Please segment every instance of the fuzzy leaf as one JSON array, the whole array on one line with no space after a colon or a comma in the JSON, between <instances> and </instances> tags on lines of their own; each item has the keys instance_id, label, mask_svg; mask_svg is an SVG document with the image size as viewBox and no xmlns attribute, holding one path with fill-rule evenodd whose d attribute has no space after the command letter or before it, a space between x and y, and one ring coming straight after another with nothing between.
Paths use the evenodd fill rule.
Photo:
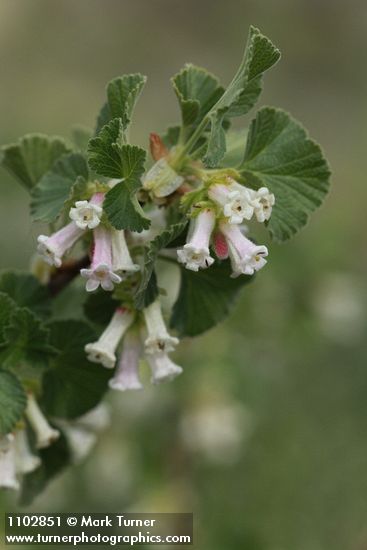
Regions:
<instances>
[{"instance_id":1,"label":"fuzzy leaf","mask_svg":"<svg viewBox=\"0 0 367 550\"><path fill-rule=\"evenodd\" d=\"M0 292L5 293L11 298L18 307L26 307L33 311L36 315L45 316L50 312L50 296L46 287L40 284L40 283L32 274L15 271L5 271L0 273Z\"/></svg>"},{"instance_id":2,"label":"fuzzy leaf","mask_svg":"<svg viewBox=\"0 0 367 550\"><path fill-rule=\"evenodd\" d=\"M84 414L97 405L107 389L107 383L111 374L109 370L88 361L84 351L84 345L97 339L94 331L84 322L73 320L52 322L49 326L51 332L50 342L60 353L54 360L51 369L45 373L43 380L43 396L42 403L48 415L63 418L75 418Z\"/></svg>"},{"instance_id":3,"label":"fuzzy leaf","mask_svg":"<svg viewBox=\"0 0 367 550\"><path fill-rule=\"evenodd\" d=\"M135 306L139 309L144 309L154 301L158 295L158 290L154 268L159 252L165 248L181 234L187 225L187 220L170 226L155 237L146 250L145 253L144 271L143 271L140 284L135 296Z\"/></svg>"},{"instance_id":4,"label":"fuzzy leaf","mask_svg":"<svg viewBox=\"0 0 367 550\"><path fill-rule=\"evenodd\" d=\"M28 308L17 308L11 315L8 324L3 331L3 335L0 341L0 361L4 367L12 368L19 368L23 367L39 369L37 368L47 367L49 359L55 354L56 350L50 346L48 341L49 335L49 331L43 326L38 318Z\"/></svg>"},{"instance_id":5,"label":"fuzzy leaf","mask_svg":"<svg viewBox=\"0 0 367 550\"><path fill-rule=\"evenodd\" d=\"M21 383L13 373L0 369L0 437L10 433L14 428L16 424L21 418L26 406L27 398Z\"/></svg>"},{"instance_id":6,"label":"fuzzy leaf","mask_svg":"<svg viewBox=\"0 0 367 550\"><path fill-rule=\"evenodd\" d=\"M240 168L242 177L246 185L256 188L266 185L275 196L275 204L268 224L268 228L273 238L279 241L283 241L289 238L299 230L307 221L309 214L321 204L329 188L329 180L330 172L326 161L318 144L309 139L303 127L288 114L281 110L266 107L258 111L257 116L252 122L249 130L245 156Z\"/></svg>"},{"instance_id":7,"label":"fuzzy leaf","mask_svg":"<svg viewBox=\"0 0 367 550\"><path fill-rule=\"evenodd\" d=\"M210 167L217 166L227 150L223 126L226 117L233 117L246 114L253 106L260 95L263 73L274 65L280 59L280 53L270 40L261 34L259 30L251 26L245 52L241 64L234 78L217 102L209 112L208 119L211 124L207 150L203 161Z\"/></svg>"},{"instance_id":8,"label":"fuzzy leaf","mask_svg":"<svg viewBox=\"0 0 367 550\"><path fill-rule=\"evenodd\" d=\"M32 191L31 212L34 219L46 222L51 222L55 220L62 210L65 204L68 199L74 184L77 180L80 182L80 177L86 183L88 179L89 175L87 163L84 156L80 153L71 153L60 158L55 164L50 171L46 173Z\"/></svg>"},{"instance_id":9,"label":"fuzzy leaf","mask_svg":"<svg viewBox=\"0 0 367 550\"><path fill-rule=\"evenodd\" d=\"M220 85L217 78L204 69L188 64L177 74L172 79L173 86L181 107L182 119L183 126L194 126L198 124L223 94L224 90Z\"/></svg>"},{"instance_id":10,"label":"fuzzy leaf","mask_svg":"<svg viewBox=\"0 0 367 550\"><path fill-rule=\"evenodd\" d=\"M224 319L229 313L242 287L251 281L253 277L245 276L231 279L231 269L228 261L215 263L208 269L202 270L196 273L181 267L181 283L178 297L174 305L170 323L171 327L177 330L180 336L196 336L213 327Z\"/></svg>"},{"instance_id":11,"label":"fuzzy leaf","mask_svg":"<svg viewBox=\"0 0 367 550\"><path fill-rule=\"evenodd\" d=\"M98 134L103 127L115 118L121 118L124 122L126 128L131 120L134 108L140 96L147 79L142 74L136 74L129 74L118 77L110 81L107 86L107 103L104 104L98 117L96 133Z\"/></svg>"},{"instance_id":12,"label":"fuzzy leaf","mask_svg":"<svg viewBox=\"0 0 367 550\"><path fill-rule=\"evenodd\" d=\"M150 224L141 207L136 196L136 192L141 186L141 178L144 172L144 165L146 157L145 151L139 147L126 144L120 145L118 141L122 130L122 122L115 118L111 123L102 130L99 137L95 138L90 141L89 151L90 155L89 159L91 167L102 175L113 178L122 179L106 195L103 207L109 221L116 229L128 229L134 231L141 231L148 228Z\"/></svg>"},{"instance_id":13,"label":"fuzzy leaf","mask_svg":"<svg viewBox=\"0 0 367 550\"><path fill-rule=\"evenodd\" d=\"M68 152L68 148L63 139L59 137L51 137L41 134L29 134L20 139L17 143L4 146L1 151L1 163L27 190L31 190L39 181L44 174L50 169L56 160L64 154Z\"/></svg>"},{"instance_id":14,"label":"fuzzy leaf","mask_svg":"<svg viewBox=\"0 0 367 550\"><path fill-rule=\"evenodd\" d=\"M115 118L102 128L97 137L90 139L88 147L88 159L90 167L98 174L110 178L121 179L123 175L122 145L124 141L124 126L121 118Z\"/></svg>"},{"instance_id":15,"label":"fuzzy leaf","mask_svg":"<svg viewBox=\"0 0 367 550\"><path fill-rule=\"evenodd\" d=\"M240 116L245 114L254 106L257 101L262 89L262 79L265 72L277 63L280 58L280 52L266 36L262 35L257 28L250 26L249 36L244 55L243 62L234 80L227 91L229 90L228 97L222 97L217 108L222 109L225 105L230 105L227 116L232 117ZM238 95L238 88L241 90Z\"/></svg>"}]
</instances>

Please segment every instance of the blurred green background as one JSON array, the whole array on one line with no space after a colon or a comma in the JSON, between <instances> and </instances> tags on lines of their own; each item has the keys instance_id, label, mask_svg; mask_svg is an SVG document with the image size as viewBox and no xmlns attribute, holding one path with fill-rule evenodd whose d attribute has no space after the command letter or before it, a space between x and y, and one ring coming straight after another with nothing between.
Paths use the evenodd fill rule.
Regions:
<instances>
[{"instance_id":1,"label":"blurred green background","mask_svg":"<svg viewBox=\"0 0 367 550\"><path fill-rule=\"evenodd\" d=\"M178 119L178 108L168 79L187 61L206 67L228 83L240 59L249 24L257 25L283 52L282 62L266 76L262 103L283 107L304 123L314 138L322 144L333 170L333 189L324 206L295 240L282 246L270 244L270 261L255 283L246 289L231 319L202 337L182 344L176 360L186 368L183 376L168 386L149 389L143 394L110 396L113 422L86 463L59 477L30 509L40 512L83 511L195 512L197 550L367 550L367 466L366 263L366 236L367 3L362 0L247 0L58 0L0 0L0 143L8 143L27 132L37 131L68 136L74 122L92 126L103 99L105 83L117 74L140 71L150 77L137 109L132 140L147 147L149 131L160 131ZM26 268L35 245L35 233L28 216L28 195L1 170L0 231L0 266ZM16 498L2 496L2 509L15 510Z\"/></svg>"}]
</instances>

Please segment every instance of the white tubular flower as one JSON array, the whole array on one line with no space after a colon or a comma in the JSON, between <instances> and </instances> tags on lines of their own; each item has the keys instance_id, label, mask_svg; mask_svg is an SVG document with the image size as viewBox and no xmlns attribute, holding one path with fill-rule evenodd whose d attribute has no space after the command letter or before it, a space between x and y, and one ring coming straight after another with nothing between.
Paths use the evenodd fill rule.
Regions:
<instances>
[{"instance_id":1,"label":"white tubular flower","mask_svg":"<svg viewBox=\"0 0 367 550\"><path fill-rule=\"evenodd\" d=\"M116 360L115 352L118 345L123 336L133 321L134 315L128 310L124 308L118 308L114 314L106 328L100 337L96 342L87 344L84 348L89 361L102 364L105 368L113 368L115 364Z\"/></svg>"},{"instance_id":2,"label":"white tubular flower","mask_svg":"<svg viewBox=\"0 0 367 550\"><path fill-rule=\"evenodd\" d=\"M143 188L159 198L165 197L171 194L175 191L182 185L184 178L178 175L172 167L167 162L166 158L159 159L146 174L143 179Z\"/></svg>"},{"instance_id":3,"label":"white tubular flower","mask_svg":"<svg viewBox=\"0 0 367 550\"><path fill-rule=\"evenodd\" d=\"M26 416L36 436L36 448L41 449L46 448L59 438L60 434L58 430L53 429L49 424L38 405L37 401L32 394L28 394L28 400L26 410Z\"/></svg>"},{"instance_id":4,"label":"white tubular flower","mask_svg":"<svg viewBox=\"0 0 367 550\"><path fill-rule=\"evenodd\" d=\"M265 221L269 220L272 212L272 208L275 203L275 196L271 193L267 187L262 187L255 191L251 191L252 198L251 202L254 208L255 215L258 222L262 223Z\"/></svg>"},{"instance_id":5,"label":"white tubular flower","mask_svg":"<svg viewBox=\"0 0 367 550\"><path fill-rule=\"evenodd\" d=\"M114 284L117 284L121 282L121 277L114 273L112 266L112 253L111 232L99 225L93 232L94 238L94 246L92 262L89 269L80 269L81 276L87 278L86 289L89 292L95 291L100 286L107 291L112 291L114 288Z\"/></svg>"},{"instance_id":6,"label":"white tubular flower","mask_svg":"<svg viewBox=\"0 0 367 550\"><path fill-rule=\"evenodd\" d=\"M121 274L119 275L124 275L137 272L140 268L139 265L133 263L126 241L124 231L112 230L112 263L113 271Z\"/></svg>"},{"instance_id":7,"label":"white tubular flower","mask_svg":"<svg viewBox=\"0 0 367 550\"><path fill-rule=\"evenodd\" d=\"M148 333L148 337L145 341L145 349L146 353L151 354L162 352L172 351L179 342L178 338L172 337L168 332L163 317L161 307L159 300L157 300L143 310L144 317Z\"/></svg>"},{"instance_id":8,"label":"white tubular flower","mask_svg":"<svg viewBox=\"0 0 367 550\"><path fill-rule=\"evenodd\" d=\"M93 195L90 201L84 200L75 202L75 207L71 208L69 213L69 217L73 220L78 227L83 230L88 229L93 229L97 227L100 223L100 221L103 210L101 205L102 205L104 198L104 193L97 193Z\"/></svg>"},{"instance_id":9,"label":"white tubular flower","mask_svg":"<svg viewBox=\"0 0 367 550\"><path fill-rule=\"evenodd\" d=\"M72 222L50 236L39 235L37 239L38 242L37 251L49 265L53 265L60 268L62 262L62 258L66 251L70 249L82 234L83 230L78 227L74 222Z\"/></svg>"},{"instance_id":10,"label":"white tubular flower","mask_svg":"<svg viewBox=\"0 0 367 550\"><path fill-rule=\"evenodd\" d=\"M228 218L229 223L236 224L241 224L244 219L249 220L252 218L254 211L254 207L251 201L251 195L249 190L245 187L233 181L230 185L218 184L213 185L208 189L208 197L222 207L224 216Z\"/></svg>"},{"instance_id":11,"label":"white tubular flower","mask_svg":"<svg viewBox=\"0 0 367 550\"><path fill-rule=\"evenodd\" d=\"M185 264L186 268L193 271L197 271L201 268L204 269L213 264L214 260L210 255L209 248L209 244L211 236L215 223L215 214L213 210L208 208L199 213L199 215L191 221L189 235L189 239L182 249L177 250L178 260L181 263Z\"/></svg>"},{"instance_id":12,"label":"white tubular flower","mask_svg":"<svg viewBox=\"0 0 367 550\"><path fill-rule=\"evenodd\" d=\"M222 221L220 228L227 241L232 268L233 270L232 277L236 277L241 274L252 275L266 265L265 257L269 254L266 246L257 246L243 235L238 225L233 225Z\"/></svg>"},{"instance_id":13,"label":"white tubular flower","mask_svg":"<svg viewBox=\"0 0 367 550\"><path fill-rule=\"evenodd\" d=\"M19 484L16 475L15 448L14 445L14 436L11 434L9 434L0 439L0 488L17 490L19 488Z\"/></svg>"},{"instance_id":14,"label":"white tubular flower","mask_svg":"<svg viewBox=\"0 0 367 550\"><path fill-rule=\"evenodd\" d=\"M15 435L15 452L16 466L17 472L22 474L26 474L31 472L37 469L41 464L41 460L39 456L34 455L31 451L27 437L26 430L22 429L17 431Z\"/></svg>"},{"instance_id":15,"label":"white tubular flower","mask_svg":"<svg viewBox=\"0 0 367 550\"><path fill-rule=\"evenodd\" d=\"M147 354L146 359L150 367L152 372L152 376L151 381L154 384L158 384L164 382L173 380L175 378L183 372L183 369L172 361L166 353L162 352L151 354Z\"/></svg>"},{"instance_id":16,"label":"white tubular flower","mask_svg":"<svg viewBox=\"0 0 367 550\"><path fill-rule=\"evenodd\" d=\"M143 388L139 378L139 361L141 349L140 338L136 331L130 329L124 338L122 351L114 377L108 382L111 389L122 391L131 390L139 390Z\"/></svg>"}]
</instances>

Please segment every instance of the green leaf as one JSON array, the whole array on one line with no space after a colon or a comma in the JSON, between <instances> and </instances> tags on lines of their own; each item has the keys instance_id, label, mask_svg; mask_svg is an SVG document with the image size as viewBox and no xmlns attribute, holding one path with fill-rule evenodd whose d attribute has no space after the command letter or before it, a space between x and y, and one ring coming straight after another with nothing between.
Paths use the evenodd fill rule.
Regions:
<instances>
[{"instance_id":1,"label":"green leaf","mask_svg":"<svg viewBox=\"0 0 367 550\"><path fill-rule=\"evenodd\" d=\"M87 162L81 153L71 153L60 158L54 165L51 170L44 175L32 191L31 212L34 219L52 223L60 213L69 197L75 181L84 182L84 187L89 177Z\"/></svg>"},{"instance_id":2,"label":"green leaf","mask_svg":"<svg viewBox=\"0 0 367 550\"><path fill-rule=\"evenodd\" d=\"M107 86L107 93L108 103L111 114L111 118L121 117L122 118L126 117L129 120L131 120L134 108L139 98L147 79L146 76L136 73L121 76L110 81Z\"/></svg>"},{"instance_id":3,"label":"green leaf","mask_svg":"<svg viewBox=\"0 0 367 550\"><path fill-rule=\"evenodd\" d=\"M160 251L165 248L181 234L187 225L187 220L170 226L154 238L145 252L144 270L142 274L141 280L135 296L135 305L137 309L143 309L150 305L155 300L159 293L157 285L156 278L154 271L154 267Z\"/></svg>"},{"instance_id":4,"label":"green leaf","mask_svg":"<svg viewBox=\"0 0 367 550\"><path fill-rule=\"evenodd\" d=\"M221 109L225 106L230 106L226 116L233 117L240 116L245 114L254 106L257 101L262 89L262 79L265 72L277 63L280 58L280 52L266 36L262 35L257 28L250 26L249 36L244 55L243 61L237 74L224 95L221 99L217 108ZM238 95L238 89L240 89L240 93Z\"/></svg>"},{"instance_id":5,"label":"green leaf","mask_svg":"<svg viewBox=\"0 0 367 550\"><path fill-rule=\"evenodd\" d=\"M68 465L71 463L71 455L65 437L61 434L60 438L48 448L39 450L39 454L42 462L39 468L32 472L22 477L22 487L20 499L21 506L29 506L37 496L44 490L48 483Z\"/></svg>"},{"instance_id":6,"label":"green leaf","mask_svg":"<svg viewBox=\"0 0 367 550\"><path fill-rule=\"evenodd\" d=\"M47 367L49 359L55 354L55 349L49 345L49 330L43 326L38 318L28 308L18 308L10 315L9 324L5 327L0 343L0 360L4 367L12 368L36 368Z\"/></svg>"},{"instance_id":7,"label":"green leaf","mask_svg":"<svg viewBox=\"0 0 367 550\"><path fill-rule=\"evenodd\" d=\"M131 180L127 180L119 183L107 193L103 206L105 212L110 223L117 229L127 229L131 231L135 231L140 232L150 227L150 221L145 215L143 210L140 205L136 196L136 190L141 186L136 184Z\"/></svg>"},{"instance_id":8,"label":"green leaf","mask_svg":"<svg viewBox=\"0 0 367 550\"><path fill-rule=\"evenodd\" d=\"M177 74L172 79L174 90L178 98L180 104L182 116L182 123L184 127L193 126L197 125L204 117L223 94L224 90L220 85L217 78L204 69L188 64Z\"/></svg>"},{"instance_id":9,"label":"green leaf","mask_svg":"<svg viewBox=\"0 0 367 550\"><path fill-rule=\"evenodd\" d=\"M8 371L0 369L0 437L10 433L14 428L16 424L21 418L25 409L27 401L26 394L20 382L15 375Z\"/></svg>"},{"instance_id":10,"label":"green leaf","mask_svg":"<svg viewBox=\"0 0 367 550\"><path fill-rule=\"evenodd\" d=\"M34 276L28 273L13 271L5 271L0 273L0 292L6 293L15 303L19 307L26 307L33 311L36 315L45 316L50 312L50 296L47 287L43 286Z\"/></svg>"},{"instance_id":11,"label":"green leaf","mask_svg":"<svg viewBox=\"0 0 367 550\"><path fill-rule=\"evenodd\" d=\"M116 229L128 229L134 231L141 231L150 227L150 221L145 215L138 201L136 193L141 186L141 178L144 172L144 165L146 157L145 151L139 147L125 144L121 146L115 141L118 137L121 127L121 123L116 119L103 129L99 137L90 141L90 164L97 172L108 177L122 179L122 181L116 184L106 195L103 207L109 221Z\"/></svg>"},{"instance_id":12,"label":"green leaf","mask_svg":"<svg viewBox=\"0 0 367 550\"><path fill-rule=\"evenodd\" d=\"M90 166L96 173L109 178L122 179L123 175L122 145L124 141L124 126L121 118L116 118L103 127L97 137L90 139L88 147L88 161Z\"/></svg>"},{"instance_id":13,"label":"green leaf","mask_svg":"<svg viewBox=\"0 0 367 550\"><path fill-rule=\"evenodd\" d=\"M99 133L101 129L113 119L118 118L122 119L126 128L131 120L134 108L140 96L147 79L142 74L129 74L118 77L110 81L107 86L107 103L103 106L98 118L96 133Z\"/></svg>"},{"instance_id":14,"label":"green leaf","mask_svg":"<svg viewBox=\"0 0 367 550\"><path fill-rule=\"evenodd\" d=\"M196 272L181 268L181 283L178 297L174 305L170 323L171 327L177 330L180 336L196 336L211 328L223 320L230 312L242 287L251 281L253 277L243 276L236 278L231 278L231 269L228 261L223 262L217 262L207 269Z\"/></svg>"},{"instance_id":15,"label":"green leaf","mask_svg":"<svg viewBox=\"0 0 367 550\"><path fill-rule=\"evenodd\" d=\"M63 418L75 418L82 415L97 405L107 389L107 384L111 375L111 371L88 361L83 348L87 343L92 342L97 338L94 332L85 322L73 320L52 322L49 326L51 332L50 343L61 352L53 362L52 368L44 374L43 382L42 403L48 415Z\"/></svg>"},{"instance_id":16,"label":"green leaf","mask_svg":"<svg viewBox=\"0 0 367 550\"><path fill-rule=\"evenodd\" d=\"M289 238L299 230L307 221L309 214L321 204L329 188L329 180L330 172L326 161L318 144L309 139L304 128L288 114L283 111L268 107L258 110L256 118L251 122L244 159L240 167L241 174L246 185L256 188L266 185L275 196L275 204L268 224L268 228L274 240L283 241Z\"/></svg>"},{"instance_id":17,"label":"green leaf","mask_svg":"<svg viewBox=\"0 0 367 550\"><path fill-rule=\"evenodd\" d=\"M51 137L41 134L29 134L20 139L17 143L4 146L1 151L1 163L12 175L16 177L23 186L28 190L32 189L46 172L50 169L56 160L64 154L68 152L68 148L63 139L59 137Z\"/></svg>"},{"instance_id":18,"label":"green leaf","mask_svg":"<svg viewBox=\"0 0 367 550\"><path fill-rule=\"evenodd\" d=\"M274 65L280 59L280 52L267 37L261 34L259 30L251 26L248 40L243 58L240 66L232 81L217 102L208 113L207 117L210 122L210 132L207 150L203 161L210 167L217 166L225 154L226 146L223 125L226 117L233 117L246 114L256 102L260 94L263 73Z\"/></svg>"}]
</instances>

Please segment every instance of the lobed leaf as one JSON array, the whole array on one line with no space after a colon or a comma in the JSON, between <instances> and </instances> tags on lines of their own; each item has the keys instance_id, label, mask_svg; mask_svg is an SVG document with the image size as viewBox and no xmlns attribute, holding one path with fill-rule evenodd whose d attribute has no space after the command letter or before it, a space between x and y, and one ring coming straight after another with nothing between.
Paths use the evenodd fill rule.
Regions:
<instances>
[{"instance_id":1,"label":"lobed leaf","mask_svg":"<svg viewBox=\"0 0 367 550\"><path fill-rule=\"evenodd\" d=\"M210 121L210 132L207 150L203 160L207 166L212 167L218 165L226 151L226 145L223 125L227 117L234 117L246 114L255 104L261 92L262 86L262 79L264 72L273 66L280 59L280 52L267 37L261 34L259 30L251 26L247 43L243 58L239 68L234 78L215 105L211 109L208 114L208 121Z\"/></svg>"},{"instance_id":2,"label":"lobed leaf","mask_svg":"<svg viewBox=\"0 0 367 550\"><path fill-rule=\"evenodd\" d=\"M117 229L126 229L139 232L150 227L150 221L145 215L138 201L136 193L141 186L141 178L144 172L144 165L146 157L145 151L139 147L120 143L121 134L123 127L120 119L115 119L104 127L99 136L90 141L89 150L89 161L92 168L102 175L113 178L122 180L113 187L106 195L103 207L109 222Z\"/></svg>"},{"instance_id":3,"label":"lobed leaf","mask_svg":"<svg viewBox=\"0 0 367 550\"><path fill-rule=\"evenodd\" d=\"M35 369L47 367L51 357L55 355L56 351L49 343L49 331L41 323L39 319L35 316L33 312L26 308L16 308L12 313L0 339L0 360L3 366L9 368L18 368L25 367Z\"/></svg>"},{"instance_id":4,"label":"lobed leaf","mask_svg":"<svg viewBox=\"0 0 367 550\"><path fill-rule=\"evenodd\" d=\"M97 123L96 134L107 124L114 118L121 118L124 123L124 127L127 128L131 120L135 106L140 96L146 82L147 78L139 73L134 74L129 74L118 77L110 81L107 86L107 101L103 106L98 117Z\"/></svg>"},{"instance_id":5,"label":"lobed leaf","mask_svg":"<svg viewBox=\"0 0 367 550\"><path fill-rule=\"evenodd\" d=\"M83 182L84 189L89 177L88 165L83 154L79 153L71 153L58 159L51 170L46 173L32 191L31 212L34 219L46 222L52 222L58 217L70 195L76 181Z\"/></svg>"},{"instance_id":6,"label":"lobed leaf","mask_svg":"<svg viewBox=\"0 0 367 550\"><path fill-rule=\"evenodd\" d=\"M309 139L304 128L286 112L268 107L259 110L249 129L248 137L244 159L240 167L241 174L244 182L251 187L258 188L266 185L275 196L275 204L268 224L268 228L274 240L283 241L288 239L298 231L307 221L309 214L320 205L328 192L330 171L327 163L318 144Z\"/></svg>"},{"instance_id":7,"label":"lobed leaf","mask_svg":"<svg viewBox=\"0 0 367 550\"><path fill-rule=\"evenodd\" d=\"M13 310L15 305L19 307L27 307L37 315L42 316L46 316L50 310L50 296L47 288L40 283L37 278L30 274L16 271L4 271L0 273L0 292L7 294L7 296L13 300ZM1 316L3 307L0 306L0 318Z\"/></svg>"},{"instance_id":8,"label":"lobed leaf","mask_svg":"<svg viewBox=\"0 0 367 550\"><path fill-rule=\"evenodd\" d=\"M88 161L90 166L96 173L109 178L119 179L123 178L123 169L122 146L125 139L124 134L125 127L121 118L115 118L102 128L98 136L90 140L88 146Z\"/></svg>"},{"instance_id":9,"label":"lobed leaf","mask_svg":"<svg viewBox=\"0 0 367 550\"><path fill-rule=\"evenodd\" d=\"M190 64L187 64L181 71L172 78L173 87L180 103L182 118L182 123L184 127L195 126L200 122L222 95L224 90L219 84L219 80L213 75L204 69Z\"/></svg>"},{"instance_id":10,"label":"lobed leaf","mask_svg":"<svg viewBox=\"0 0 367 550\"><path fill-rule=\"evenodd\" d=\"M8 145L2 147L0 161L3 167L7 169L28 191L32 189L52 166L56 160L69 151L68 147L62 138L58 137L51 137L41 134L29 134L20 139L17 143Z\"/></svg>"}]
</instances>

